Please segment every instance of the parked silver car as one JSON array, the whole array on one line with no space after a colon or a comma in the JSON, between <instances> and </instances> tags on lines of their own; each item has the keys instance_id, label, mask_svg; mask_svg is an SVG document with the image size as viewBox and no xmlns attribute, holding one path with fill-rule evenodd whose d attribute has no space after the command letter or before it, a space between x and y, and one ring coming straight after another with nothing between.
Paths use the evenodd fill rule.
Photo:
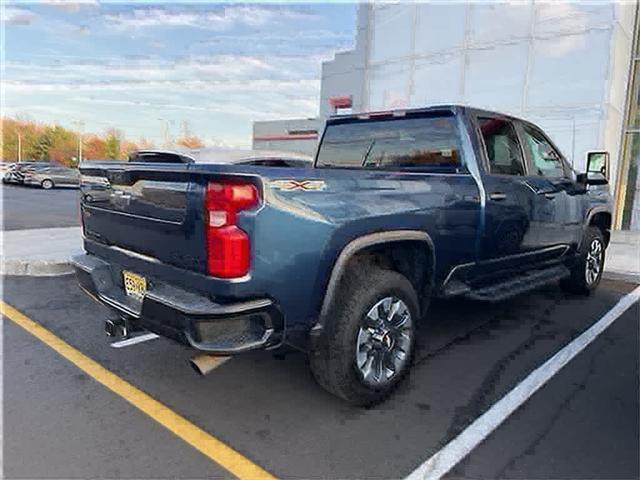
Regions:
<instances>
[{"instance_id":1,"label":"parked silver car","mask_svg":"<svg viewBox=\"0 0 640 480\"><path fill-rule=\"evenodd\" d=\"M25 175L30 172L34 171L36 169L44 168L52 166L52 163L47 161L22 161L9 164L2 178L3 183L8 184L23 184Z\"/></svg>"},{"instance_id":2,"label":"parked silver car","mask_svg":"<svg viewBox=\"0 0 640 480\"><path fill-rule=\"evenodd\" d=\"M49 166L51 167L36 168L25 173L24 180L24 185L38 186L46 190L56 187L78 187L80 182L80 175L78 169L64 166Z\"/></svg>"}]
</instances>

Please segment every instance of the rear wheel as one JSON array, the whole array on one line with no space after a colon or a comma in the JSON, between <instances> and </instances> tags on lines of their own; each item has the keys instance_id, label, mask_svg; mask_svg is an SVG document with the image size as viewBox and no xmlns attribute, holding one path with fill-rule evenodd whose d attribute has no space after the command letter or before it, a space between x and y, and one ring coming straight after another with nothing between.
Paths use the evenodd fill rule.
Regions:
<instances>
[{"instance_id":1,"label":"rear wheel","mask_svg":"<svg viewBox=\"0 0 640 480\"><path fill-rule=\"evenodd\" d=\"M324 388L355 405L368 406L379 402L389 395L406 374L412 362L415 340L415 327L418 317L418 302L416 294L409 280L399 273L377 267L370 266L348 273L342 284L342 291L331 310L325 324L325 341L311 353L311 365L315 378Z\"/></svg>"},{"instance_id":2,"label":"rear wheel","mask_svg":"<svg viewBox=\"0 0 640 480\"><path fill-rule=\"evenodd\" d=\"M54 186L54 184L52 180L48 179L44 179L41 183L41 187L46 190L52 189Z\"/></svg>"},{"instance_id":3,"label":"rear wheel","mask_svg":"<svg viewBox=\"0 0 640 480\"><path fill-rule=\"evenodd\" d=\"M562 281L561 285L567 291L574 293L588 294L597 288L601 280L604 268L605 258L605 246L604 237L600 229L596 227L591 226L586 229L582 244L579 251L577 260L571 271L571 276L567 279Z\"/></svg>"}]
</instances>

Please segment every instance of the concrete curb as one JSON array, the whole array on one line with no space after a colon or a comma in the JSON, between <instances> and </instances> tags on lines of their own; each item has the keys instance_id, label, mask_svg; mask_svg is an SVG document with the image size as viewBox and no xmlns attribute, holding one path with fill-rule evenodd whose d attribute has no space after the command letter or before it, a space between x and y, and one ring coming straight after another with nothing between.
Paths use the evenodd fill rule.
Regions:
<instances>
[{"instance_id":1,"label":"concrete curb","mask_svg":"<svg viewBox=\"0 0 640 480\"><path fill-rule=\"evenodd\" d=\"M30 261L26 260L10 260L0 263L0 275L29 276L58 276L73 273L73 267L70 261L61 261L39 260Z\"/></svg>"},{"instance_id":2,"label":"concrete curb","mask_svg":"<svg viewBox=\"0 0 640 480\"><path fill-rule=\"evenodd\" d=\"M640 273L619 271L609 271L605 270L603 274L603 278L616 281L620 281L637 284L640 284Z\"/></svg>"}]
</instances>

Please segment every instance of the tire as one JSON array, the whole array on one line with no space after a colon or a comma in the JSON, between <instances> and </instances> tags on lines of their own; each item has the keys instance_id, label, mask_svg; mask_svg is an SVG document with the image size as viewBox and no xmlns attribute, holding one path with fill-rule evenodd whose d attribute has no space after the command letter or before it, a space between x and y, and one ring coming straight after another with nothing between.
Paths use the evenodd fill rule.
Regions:
<instances>
[{"instance_id":1,"label":"tire","mask_svg":"<svg viewBox=\"0 0 640 480\"><path fill-rule=\"evenodd\" d=\"M601 230L597 227L589 226L587 228L578 252L576 261L571 270L571 276L561 282L562 288L568 292L588 295L597 288L601 280L604 268L605 260L605 244L604 237Z\"/></svg>"},{"instance_id":2,"label":"tire","mask_svg":"<svg viewBox=\"0 0 640 480\"><path fill-rule=\"evenodd\" d=\"M340 286L341 290L328 314L324 329L324 337L310 353L310 365L316 381L328 391L357 406L371 406L384 400L405 376L411 365L415 348L415 329L419 314L418 300L414 289L408 279L397 272L372 266L366 266L348 271ZM397 313L385 322L390 309ZM384 357L385 363L379 363Z\"/></svg>"},{"instance_id":3,"label":"tire","mask_svg":"<svg viewBox=\"0 0 640 480\"><path fill-rule=\"evenodd\" d=\"M41 183L41 188L47 190L52 189L54 186L54 184L52 180L48 179L44 179Z\"/></svg>"}]
</instances>

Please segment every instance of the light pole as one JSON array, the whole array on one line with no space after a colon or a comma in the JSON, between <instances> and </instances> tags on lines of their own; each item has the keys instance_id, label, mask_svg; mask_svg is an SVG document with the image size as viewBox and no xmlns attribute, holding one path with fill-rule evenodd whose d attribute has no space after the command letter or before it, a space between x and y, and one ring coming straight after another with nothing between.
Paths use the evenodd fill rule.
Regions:
<instances>
[{"instance_id":1,"label":"light pole","mask_svg":"<svg viewBox=\"0 0 640 480\"><path fill-rule=\"evenodd\" d=\"M83 132L84 122L82 121L77 121L73 123L78 126L78 163L82 162L83 156Z\"/></svg>"},{"instance_id":2,"label":"light pole","mask_svg":"<svg viewBox=\"0 0 640 480\"><path fill-rule=\"evenodd\" d=\"M164 142L164 148L168 147L169 143L169 122L166 118L160 117L157 119L161 122L162 134Z\"/></svg>"},{"instance_id":3,"label":"light pole","mask_svg":"<svg viewBox=\"0 0 640 480\"><path fill-rule=\"evenodd\" d=\"M19 164L21 161L21 156L22 158L21 151L22 146L21 139L21 135L18 131L17 136L17 160Z\"/></svg>"}]
</instances>

